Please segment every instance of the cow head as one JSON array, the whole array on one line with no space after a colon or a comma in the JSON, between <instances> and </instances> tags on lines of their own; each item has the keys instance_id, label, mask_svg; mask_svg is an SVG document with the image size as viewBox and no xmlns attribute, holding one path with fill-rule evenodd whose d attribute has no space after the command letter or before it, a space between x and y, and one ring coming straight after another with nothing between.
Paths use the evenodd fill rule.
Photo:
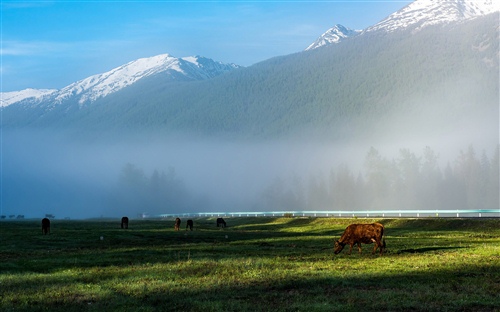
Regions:
<instances>
[{"instance_id":1,"label":"cow head","mask_svg":"<svg viewBox=\"0 0 500 312\"><path fill-rule=\"evenodd\" d=\"M336 254L340 253L343 249L345 245L345 243L342 243L337 240L336 242L335 240L334 249L334 254Z\"/></svg>"}]
</instances>

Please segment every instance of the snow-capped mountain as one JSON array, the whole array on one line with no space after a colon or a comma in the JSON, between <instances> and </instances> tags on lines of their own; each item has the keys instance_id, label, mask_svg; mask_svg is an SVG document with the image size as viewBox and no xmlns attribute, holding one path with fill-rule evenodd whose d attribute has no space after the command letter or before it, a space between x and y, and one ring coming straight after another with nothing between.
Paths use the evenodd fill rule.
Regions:
<instances>
[{"instance_id":1,"label":"snow-capped mountain","mask_svg":"<svg viewBox=\"0 0 500 312\"><path fill-rule=\"evenodd\" d=\"M208 79L238 67L237 65L231 64L224 64L205 58L199 56L179 58L174 57L168 54L163 54L147 58L143 58L133 61L104 73L92 76L72 84L64 88L58 92L55 98L55 102L59 103L66 99L75 95L79 95L78 103L83 104L87 102L92 102L100 98L108 95L133 84L139 80L163 72L167 72L174 77L180 73L183 79L194 80Z\"/></svg>"},{"instance_id":2,"label":"snow-capped mountain","mask_svg":"<svg viewBox=\"0 0 500 312\"><path fill-rule=\"evenodd\" d=\"M104 73L95 75L73 83L59 90L42 90L28 89L20 91L0 93L1 106L7 106L16 103L23 103L27 105L42 105L50 106L70 100L83 105L97 100L131 85L144 78L159 74L163 74L160 79L173 80L201 80L211 78L240 67L234 64L225 64L206 58L198 56L177 58L167 54L163 54L147 58L138 59ZM430 25L466 20L500 11L500 3L496 0L416 0L400 10L392 14L380 22L362 31L350 29L341 25L336 25L328 30L304 50L310 50L327 45L339 43L351 37L358 36L364 33L379 31L392 32L399 29L408 29L416 31Z\"/></svg>"},{"instance_id":3,"label":"snow-capped mountain","mask_svg":"<svg viewBox=\"0 0 500 312\"><path fill-rule=\"evenodd\" d=\"M393 31L410 28L415 32L427 26L447 23L470 19L500 11L500 1L496 0L417 0L391 15L378 23L363 30L353 30L338 24L328 30L309 46L304 50L310 50L329 45L338 43L350 37L353 37L363 33L379 31L393 32Z\"/></svg>"},{"instance_id":4,"label":"snow-capped mountain","mask_svg":"<svg viewBox=\"0 0 500 312\"><path fill-rule=\"evenodd\" d=\"M59 90L36 90L32 89L16 92L2 93L3 105L5 106L23 101L24 103L37 105L43 103L48 106L61 103L69 99L76 100L81 105L94 102L98 99L120 90L131 85L144 78L162 73L169 78L162 77L162 79L181 80L201 80L211 78L240 67L234 64L224 64L204 57L196 56L177 58L167 54L163 54L147 58L143 58L135 60L104 73L91 76L71 84Z\"/></svg>"},{"instance_id":5,"label":"snow-capped mountain","mask_svg":"<svg viewBox=\"0 0 500 312\"><path fill-rule=\"evenodd\" d=\"M372 32L382 30L387 32L391 32L402 29L409 28L413 28L413 31L418 31L423 28L432 25L441 24L459 21L481 16L500 11L500 3L496 0L416 0L402 9L392 14L380 22L368 28L363 32Z\"/></svg>"},{"instance_id":6,"label":"snow-capped mountain","mask_svg":"<svg viewBox=\"0 0 500 312\"><path fill-rule=\"evenodd\" d=\"M328 30L318 38L315 42L308 46L305 50L312 50L324 46L338 43L350 37L358 35L362 30L353 30L338 24Z\"/></svg>"},{"instance_id":7,"label":"snow-capped mountain","mask_svg":"<svg viewBox=\"0 0 500 312\"><path fill-rule=\"evenodd\" d=\"M6 92L0 93L1 97L1 106L5 107L11 104L18 102L28 98L32 98L36 100L40 100L44 96L48 95L57 91L56 89L35 89L29 88L24 90L18 91Z\"/></svg>"}]
</instances>

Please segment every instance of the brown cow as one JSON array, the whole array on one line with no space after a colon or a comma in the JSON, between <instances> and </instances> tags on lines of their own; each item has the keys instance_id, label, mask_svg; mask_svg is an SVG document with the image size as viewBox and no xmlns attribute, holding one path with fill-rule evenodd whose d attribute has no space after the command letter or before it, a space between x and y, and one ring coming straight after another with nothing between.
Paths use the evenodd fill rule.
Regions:
<instances>
[{"instance_id":1,"label":"brown cow","mask_svg":"<svg viewBox=\"0 0 500 312\"><path fill-rule=\"evenodd\" d=\"M42 228L42 234L47 235L45 234L50 234L50 220L47 218L43 218L41 222Z\"/></svg>"},{"instance_id":2,"label":"brown cow","mask_svg":"<svg viewBox=\"0 0 500 312\"><path fill-rule=\"evenodd\" d=\"M129 218L125 216L126 217L122 217L121 220L121 228L124 229L128 229Z\"/></svg>"},{"instance_id":3,"label":"brown cow","mask_svg":"<svg viewBox=\"0 0 500 312\"><path fill-rule=\"evenodd\" d=\"M187 219L186 232L189 227L192 232L193 228L193 220L189 219L188 221Z\"/></svg>"},{"instance_id":4,"label":"brown cow","mask_svg":"<svg viewBox=\"0 0 500 312\"><path fill-rule=\"evenodd\" d=\"M175 224L174 227L175 231L179 231L181 222L181 219L180 218L176 218L175 220Z\"/></svg>"},{"instance_id":5,"label":"brown cow","mask_svg":"<svg viewBox=\"0 0 500 312\"><path fill-rule=\"evenodd\" d=\"M216 223L217 227L221 227L224 228L226 227L226 223L223 218L217 218Z\"/></svg>"},{"instance_id":6,"label":"brown cow","mask_svg":"<svg viewBox=\"0 0 500 312\"><path fill-rule=\"evenodd\" d=\"M353 246L357 244L360 255L361 253L361 243L368 244L375 243L375 245L372 254L374 254L379 247L381 256L385 247L386 247L385 240L383 237L384 231L384 226L379 223L374 223L372 224L352 224L347 227L344 232L340 239L335 242L334 253L337 254L341 252L346 244L350 244L350 248L348 254L350 255L352 251Z\"/></svg>"}]
</instances>

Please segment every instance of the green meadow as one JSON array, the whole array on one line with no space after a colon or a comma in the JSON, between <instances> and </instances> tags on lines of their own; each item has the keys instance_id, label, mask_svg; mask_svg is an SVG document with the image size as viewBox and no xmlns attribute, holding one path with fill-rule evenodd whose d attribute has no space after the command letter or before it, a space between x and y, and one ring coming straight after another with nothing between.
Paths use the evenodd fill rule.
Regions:
<instances>
[{"instance_id":1,"label":"green meadow","mask_svg":"<svg viewBox=\"0 0 500 312\"><path fill-rule=\"evenodd\" d=\"M50 235L42 235L40 220L0 221L0 311L292 311L500 311L500 218L389 218L252 218L225 218L228 228L216 228L215 218L194 218L194 231L185 231L186 218L182 220L181 231L174 231L174 220L130 220L129 229L120 229L120 220L52 220ZM333 244L348 224L380 222L385 225L386 252L383 256L371 253L373 245L363 245L362 255L354 247L352 255L347 255L348 246L338 255L333 255Z\"/></svg>"}]
</instances>

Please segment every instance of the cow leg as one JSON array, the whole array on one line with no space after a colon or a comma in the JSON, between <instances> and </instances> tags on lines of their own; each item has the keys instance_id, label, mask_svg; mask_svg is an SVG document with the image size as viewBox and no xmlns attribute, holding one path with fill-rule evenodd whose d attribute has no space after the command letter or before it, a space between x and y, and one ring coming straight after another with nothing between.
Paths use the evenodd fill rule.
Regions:
<instances>
[{"instance_id":1,"label":"cow leg","mask_svg":"<svg viewBox=\"0 0 500 312\"><path fill-rule=\"evenodd\" d=\"M358 242L357 244L358 248L358 251L360 255L362 252L361 245L362 244Z\"/></svg>"},{"instance_id":2,"label":"cow leg","mask_svg":"<svg viewBox=\"0 0 500 312\"><path fill-rule=\"evenodd\" d=\"M375 254L378 247L379 249L380 247L380 254L384 253L383 252L383 244L378 238L375 242L375 244L372 254Z\"/></svg>"},{"instance_id":3,"label":"cow leg","mask_svg":"<svg viewBox=\"0 0 500 312\"><path fill-rule=\"evenodd\" d=\"M350 244L350 248L348 254L349 255L351 255L352 249L354 244Z\"/></svg>"}]
</instances>

